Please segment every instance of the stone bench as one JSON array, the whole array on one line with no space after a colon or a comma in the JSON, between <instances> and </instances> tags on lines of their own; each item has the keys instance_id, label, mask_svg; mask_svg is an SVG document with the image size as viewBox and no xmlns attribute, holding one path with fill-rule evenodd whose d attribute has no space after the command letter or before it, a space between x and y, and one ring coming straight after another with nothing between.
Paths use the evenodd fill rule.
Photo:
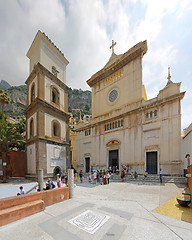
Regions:
<instances>
[{"instance_id":1,"label":"stone bench","mask_svg":"<svg viewBox=\"0 0 192 240\"><path fill-rule=\"evenodd\" d=\"M67 187L58 188L50 190L38 192L22 195L6 198L0 199L0 226L2 226L9 223L22 218L33 214L44 210L45 208L46 207L59 202L70 199L69 198L69 188Z\"/></svg>"},{"instance_id":2,"label":"stone bench","mask_svg":"<svg viewBox=\"0 0 192 240\"><path fill-rule=\"evenodd\" d=\"M28 216L39 212L44 210L45 209L45 205L43 200L34 200L36 201L29 202L19 205L14 206L0 210L0 226L2 226L9 223L20 219Z\"/></svg>"}]
</instances>

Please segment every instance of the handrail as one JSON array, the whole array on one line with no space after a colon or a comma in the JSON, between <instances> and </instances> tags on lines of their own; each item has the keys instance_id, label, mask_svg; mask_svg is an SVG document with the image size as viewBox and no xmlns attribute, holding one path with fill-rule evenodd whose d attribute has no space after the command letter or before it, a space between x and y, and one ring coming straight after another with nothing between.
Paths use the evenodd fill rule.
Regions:
<instances>
[{"instance_id":1,"label":"handrail","mask_svg":"<svg viewBox=\"0 0 192 240\"><path fill-rule=\"evenodd\" d=\"M36 185L32 187L32 188L27 191L26 192L27 195L29 193L37 187L40 185L37 183L36 184Z\"/></svg>"}]
</instances>

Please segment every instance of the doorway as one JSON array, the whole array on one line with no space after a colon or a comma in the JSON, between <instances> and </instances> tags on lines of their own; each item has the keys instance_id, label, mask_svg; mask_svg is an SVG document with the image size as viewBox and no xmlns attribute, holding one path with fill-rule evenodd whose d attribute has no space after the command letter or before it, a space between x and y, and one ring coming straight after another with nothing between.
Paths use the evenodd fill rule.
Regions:
<instances>
[{"instance_id":1,"label":"doorway","mask_svg":"<svg viewBox=\"0 0 192 240\"><path fill-rule=\"evenodd\" d=\"M54 169L53 174L53 178L56 179L57 178L57 174L61 175L61 168L58 166L57 165Z\"/></svg>"},{"instance_id":2,"label":"doorway","mask_svg":"<svg viewBox=\"0 0 192 240\"><path fill-rule=\"evenodd\" d=\"M110 150L109 153L109 166L107 167L111 166L112 168L117 166L117 169L119 169L119 150Z\"/></svg>"},{"instance_id":3,"label":"doorway","mask_svg":"<svg viewBox=\"0 0 192 240\"><path fill-rule=\"evenodd\" d=\"M85 169L86 173L88 173L90 169L90 157L86 157L88 158L85 158Z\"/></svg>"},{"instance_id":4,"label":"doorway","mask_svg":"<svg viewBox=\"0 0 192 240\"><path fill-rule=\"evenodd\" d=\"M157 174L157 151L152 151L154 152L146 152L146 169L149 174Z\"/></svg>"}]
</instances>

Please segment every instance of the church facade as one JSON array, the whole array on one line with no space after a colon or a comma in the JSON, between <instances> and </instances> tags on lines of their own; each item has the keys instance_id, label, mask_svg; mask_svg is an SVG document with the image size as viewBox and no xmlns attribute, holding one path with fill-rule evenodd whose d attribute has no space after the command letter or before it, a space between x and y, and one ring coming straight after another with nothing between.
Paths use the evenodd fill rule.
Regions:
<instances>
[{"instance_id":1,"label":"church facade","mask_svg":"<svg viewBox=\"0 0 192 240\"><path fill-rule=\"evenodd\" d=\"M116 166L120 169L125 165L130 167L130 171L136 171L141 174L146 170L151 174L158 174L160 168L163 169L165 174L183 174L183 162L181 159L181 113L180 102L184 96L185 92L180 92L180 87L181 83L172 83L169 71L167 84L154 99L147 100L145 88L142 82L142 59L147 50L147 40L137 44L122 55L116 55L113 48L115 44L112 44L112 54L107 64L90 78L87 83L92 89L92 120L87 124L80 123L77 130L77 168L87 172L91 169L107 169L111 166Z\"/></svg>"},{"instance_id":2,"label":"church facade","mask_svg":"<svg viewBox=\"0 0 192 240\"><path fill-rule=\"evenodd\" d=\"M63 54L45 34L40 31L39 30L27 54L30 61L30 75L26 81L27 87L27 98L26 121L26 136L27 172L26 177L37 178L39 169L43 169L44 177L51 177L70 167L70 158L69 129L68 98L68 88L66 85L66 67L69 63Z\"/></svg>"}]
</instances>

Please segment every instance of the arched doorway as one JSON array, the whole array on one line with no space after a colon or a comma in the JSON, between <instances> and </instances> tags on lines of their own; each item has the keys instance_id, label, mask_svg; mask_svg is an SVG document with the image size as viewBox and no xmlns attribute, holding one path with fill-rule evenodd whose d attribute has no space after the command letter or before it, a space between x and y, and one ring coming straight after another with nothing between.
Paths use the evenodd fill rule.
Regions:
<instances>
[{"instance_id":1,"label":"arched doorway","mask_svg":"<svg viewBox=\"0 0 192 240\"><path fill-rule=\"evenodd\" d=\"M53 174L53 178L56 179L57 175L57 174L61 174L61 168L58 166L57 165L54 169Z\"/></svg>"}]
</instances>

